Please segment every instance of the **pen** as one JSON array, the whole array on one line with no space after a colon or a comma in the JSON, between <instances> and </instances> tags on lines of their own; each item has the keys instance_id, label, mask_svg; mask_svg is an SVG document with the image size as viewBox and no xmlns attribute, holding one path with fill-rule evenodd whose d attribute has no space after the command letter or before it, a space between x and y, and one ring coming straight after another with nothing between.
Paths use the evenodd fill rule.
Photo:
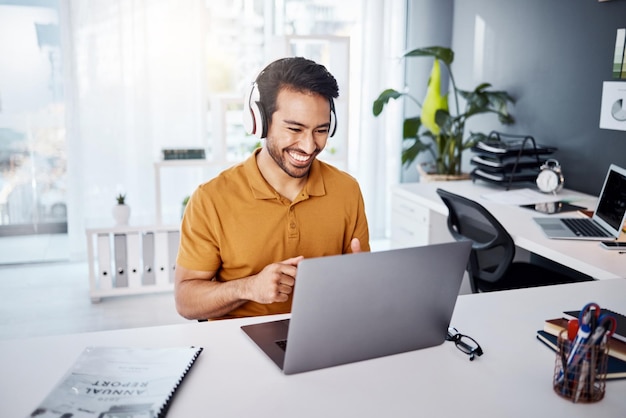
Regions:
<instances>
[{"instance_id":1,"label":"pen","mask_svg":"<svg viewBox=\"0 0 626 418\"><path fill-rule=\"evenodd\" d=\"M626 251L619 251L618 254L626 254Z\"/></svg>"}]
</instances>

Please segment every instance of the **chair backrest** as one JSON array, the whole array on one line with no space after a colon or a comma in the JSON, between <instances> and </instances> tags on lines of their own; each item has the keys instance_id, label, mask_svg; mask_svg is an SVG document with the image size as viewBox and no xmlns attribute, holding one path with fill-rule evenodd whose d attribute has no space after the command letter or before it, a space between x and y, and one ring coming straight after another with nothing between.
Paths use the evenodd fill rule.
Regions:
<instances>
[{"instance_id":1,"label":"chair backrest","mask_svg":"<svg viewBox=\"0 0 626 418\"><path fill-rule=\"evenodd\" d=\"M473 292L478 292L477 279L495 283L502 278L511 264L515 255L515 245L513 239L501 224L488 210L478 203L465 197L437 188L437 192L449 210L449 215L447 219L448 230L457 241L466 240L472 241L472 249L468 269L471 287Z\"/></svg>"}]
</instances>

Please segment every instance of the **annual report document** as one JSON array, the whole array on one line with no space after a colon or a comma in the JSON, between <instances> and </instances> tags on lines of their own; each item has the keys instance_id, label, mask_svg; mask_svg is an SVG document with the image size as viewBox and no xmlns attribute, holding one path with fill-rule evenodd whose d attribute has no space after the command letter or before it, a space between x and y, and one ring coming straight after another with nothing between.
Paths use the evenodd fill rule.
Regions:
<instances>
[{"instance_id":1,"label":"annual report document","mask_svg":"<svg viewBox=\"0 0 626 418\"><path fill-rule=\"evenodd\" d=\"M87 347L67 372L34 411L29 415L30 417L51 416L79 418L122 417L143 417L150 418L163 417L177 388L201 352L201 347L146 348L124 347Z\"/></svg>"}]
</instances>

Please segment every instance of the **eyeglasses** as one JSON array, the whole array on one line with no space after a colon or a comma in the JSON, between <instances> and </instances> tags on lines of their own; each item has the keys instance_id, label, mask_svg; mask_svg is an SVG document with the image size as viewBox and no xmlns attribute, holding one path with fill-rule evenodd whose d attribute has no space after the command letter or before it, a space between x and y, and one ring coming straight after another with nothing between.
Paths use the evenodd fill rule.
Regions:
<instances>
[{"instance_id":1,"label":"eyeglasses","mask_svg":"<svg viewBox=\"0 0 626 418\"><path fill-rule=\"evenodd\" d=\"M469 360L472 361L475 359L475 356L483 356L483 351L479 344L472 338L466 335L460 333L454 327L450 327L447 334L446 339L448 341L453 341L458 349L464 353L469 355Z\"/></svg>"}]
</instances>

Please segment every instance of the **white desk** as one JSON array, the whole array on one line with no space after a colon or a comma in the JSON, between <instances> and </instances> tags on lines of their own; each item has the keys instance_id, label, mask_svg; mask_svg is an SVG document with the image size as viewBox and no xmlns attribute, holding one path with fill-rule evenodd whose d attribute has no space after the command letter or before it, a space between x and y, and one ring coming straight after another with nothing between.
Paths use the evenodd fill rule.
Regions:
<instances>
[{"instance_id":1,"label":"white desk","mask_svg":"<svg viewBox=\"0 0 626 418\"><path fill-rule=\"evenodd\" d=\"M449 341L437 347L285 377L239 328L243 324L267 320L267 317L198 323L18 340L0 341L0 417L25 417L38 405L87 345L150 346L201 346L205 349L177 392L168 414L168 418L219 417L418 417L583 417L623 417L626 412L626 380L607 381L605 398L596 404L573 404L554 393L551 385L555 354L536 339L536 330L543 328L543 320L560 316L563 310L578 309L591 300L614 310L626 311L626 280L604 280L574 284L459 296L451 324L463 332L477 339L485 351L484 355L472 362Z\"/></svg>"},{"instance_id":2,"label":"white desk","mask_svg":"<svg viewBox=\"0 0 626 418\"><path fill-rule=\"evenodd\" d=\"M548 239L532 219L533 217L550 216L581 216L572 211L559 215L544 215L538 212L511 205L499 203L483 198L484 195L502 192L504 189L479 182L463 181L450 181L452 182L408 183L395 186L392 191L393 196L403 198L407 202L412 202L435 215L435 220L431 220L430 235L438 238L442 234L434 231L447 229L444 220L448 213L447 208L435 191L438 187L474 200L487 208L503 225L511 235L517 247L521 248L598 279L626 278L626 254L620 254L616 251L610 251L600 248L598 242ZM558 194L564 197L576 197L575 204L593 209L595 207L596 197L569 190L563 190ZM620 239L624 239L624 233Z\"/></svg>"}]
</instances>

